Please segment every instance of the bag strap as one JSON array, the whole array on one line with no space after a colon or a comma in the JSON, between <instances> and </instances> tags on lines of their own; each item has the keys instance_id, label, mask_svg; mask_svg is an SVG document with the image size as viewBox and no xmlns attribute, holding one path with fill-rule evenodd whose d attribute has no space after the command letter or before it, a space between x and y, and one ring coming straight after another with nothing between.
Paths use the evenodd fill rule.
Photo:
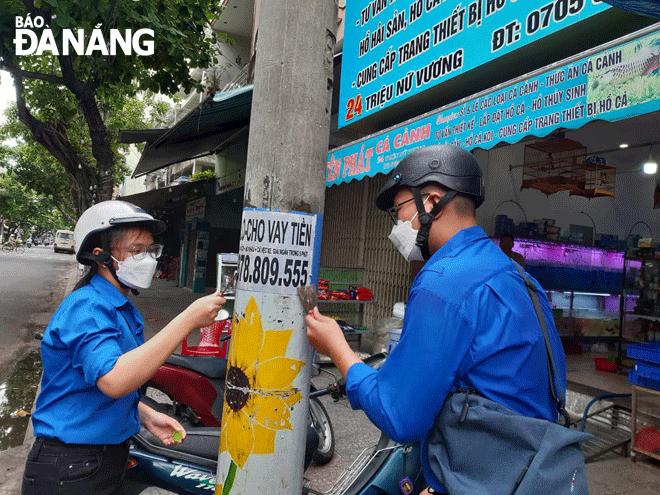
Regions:
<instances>
[{"instance_id":1,"label":"bag strap","mask_svg":"<svg viewBox=\"0 0 660 495\"><path fill-rule=\"evenodd\" d=\"M565 426L569 426L570 418L565 408L565 399L555 383L555 378L557 384L561 384L556 368L549 340L545 318L544 318L537 292L537 286L529 280L518 263L513 262L524 281L528 292L532 301L538 320L544 335L547 358L550 390L552 397L557 403L558 411L564 419Z\"/></svg>"}]
</instances>

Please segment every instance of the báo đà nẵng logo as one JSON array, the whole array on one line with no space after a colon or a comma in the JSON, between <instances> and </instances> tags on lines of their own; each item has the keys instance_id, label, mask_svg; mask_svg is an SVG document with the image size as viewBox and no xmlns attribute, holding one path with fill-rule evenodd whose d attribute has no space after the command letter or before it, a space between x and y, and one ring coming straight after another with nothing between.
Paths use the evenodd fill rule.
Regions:
<instances>
[{"instance_id":1,"label":"b\u00e1o \u0111\u00e0 n\u1eb5ng logo","mask_svg":"<svg viewBox=\"0 0 660 495\"><path fill-rule=\"evenodd\" d=\"M52 30L46 24L42 16L36 16L33 20L29 15L24 18L20 16L15 17L16 34L13 42L16 49L16 55L42 55L47 52L53 55L68 55L73 53L82 56L97 54L115 56L119 48L125 55L131 55L148 56L154 54L154 30L145 28L139 29L134 32L130 29L120 30L110 28L107 41L101 28L102 24L97 24L87 40L84 29L62 29L61 40L61 47L56 42ZM40 35L32 29L42 29Z\"/></svg>"}]
</instances>

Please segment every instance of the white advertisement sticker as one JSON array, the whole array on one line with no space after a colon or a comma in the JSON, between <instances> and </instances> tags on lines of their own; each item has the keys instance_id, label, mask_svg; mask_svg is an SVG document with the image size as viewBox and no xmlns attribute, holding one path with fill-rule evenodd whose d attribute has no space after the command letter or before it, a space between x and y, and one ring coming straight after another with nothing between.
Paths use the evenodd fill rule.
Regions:
<instances>
[{"instance_id":1,"label":"white advertisement sticker","mask_svg":"<svg viewBox=\"0 0 660 495\"><path fill-rule=\"evenodd\" d=\"M292 295L296 294L297 287L310 284L317 222L317 216L300 213L289 213L250 209L244 209L242 219L238 266L238 288L245 290Z\"/></svg>"}]
</instances>

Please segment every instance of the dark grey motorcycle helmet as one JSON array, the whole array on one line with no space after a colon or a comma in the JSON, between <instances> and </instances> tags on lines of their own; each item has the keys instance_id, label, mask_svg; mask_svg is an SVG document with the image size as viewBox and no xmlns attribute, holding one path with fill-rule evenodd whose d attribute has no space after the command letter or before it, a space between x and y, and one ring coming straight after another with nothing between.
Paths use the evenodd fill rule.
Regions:
<instances>
[{"instance_id":1,"label":"dark grey motorcycle helmet","mask_svg":"<svg viewBox=\"0 0 660 495\"><path fill-rule=\"evenodd\" d=\"M379 209L386 211L393 206L394 196L400 187L419 187L428 182L435 182L441 185L446 189L471 196L477 209L484 201L484 187L481 169L475 157L468 151L458 146L442 144L429 146L418 149L407 155L396 167L378 195L376 202Z\"/></svg>"}]
</instances>

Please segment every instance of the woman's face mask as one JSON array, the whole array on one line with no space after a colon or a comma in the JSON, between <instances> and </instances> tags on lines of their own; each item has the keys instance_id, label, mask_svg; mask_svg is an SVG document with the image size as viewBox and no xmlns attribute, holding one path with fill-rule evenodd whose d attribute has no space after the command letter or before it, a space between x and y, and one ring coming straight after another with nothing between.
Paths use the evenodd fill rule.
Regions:
<instances>
[{"instance_id":1,"label":"woman's face mask","mask_svg":"<svg viewBox=\"0 0 660 495\"><path fill-rule=\"evenodd\" d=\"M126 260L120 261L113 257L118 264L117 279L122 283L132 289L146 289L150 287L158 263L156 259L151 256L147 256L140 260L136 260L133 256L129 256Z\"/></svg>"},{"instance_id":2,"label":"woman's face mask","mask_svg":"<svg viewBox=\"0 0 660 495\"><path fill-rule=\"evenodd\" d=\"M416 243L418 231L412 227L412 222L417 216L419 212L416 212L412 219L404 222L402 220L398 220L396 225L392 229L389 238L391 241L407 261L425 261L420 248ZM423 204L425 204L428 197L424 200Z\"/></svg>"}]
</instances>

